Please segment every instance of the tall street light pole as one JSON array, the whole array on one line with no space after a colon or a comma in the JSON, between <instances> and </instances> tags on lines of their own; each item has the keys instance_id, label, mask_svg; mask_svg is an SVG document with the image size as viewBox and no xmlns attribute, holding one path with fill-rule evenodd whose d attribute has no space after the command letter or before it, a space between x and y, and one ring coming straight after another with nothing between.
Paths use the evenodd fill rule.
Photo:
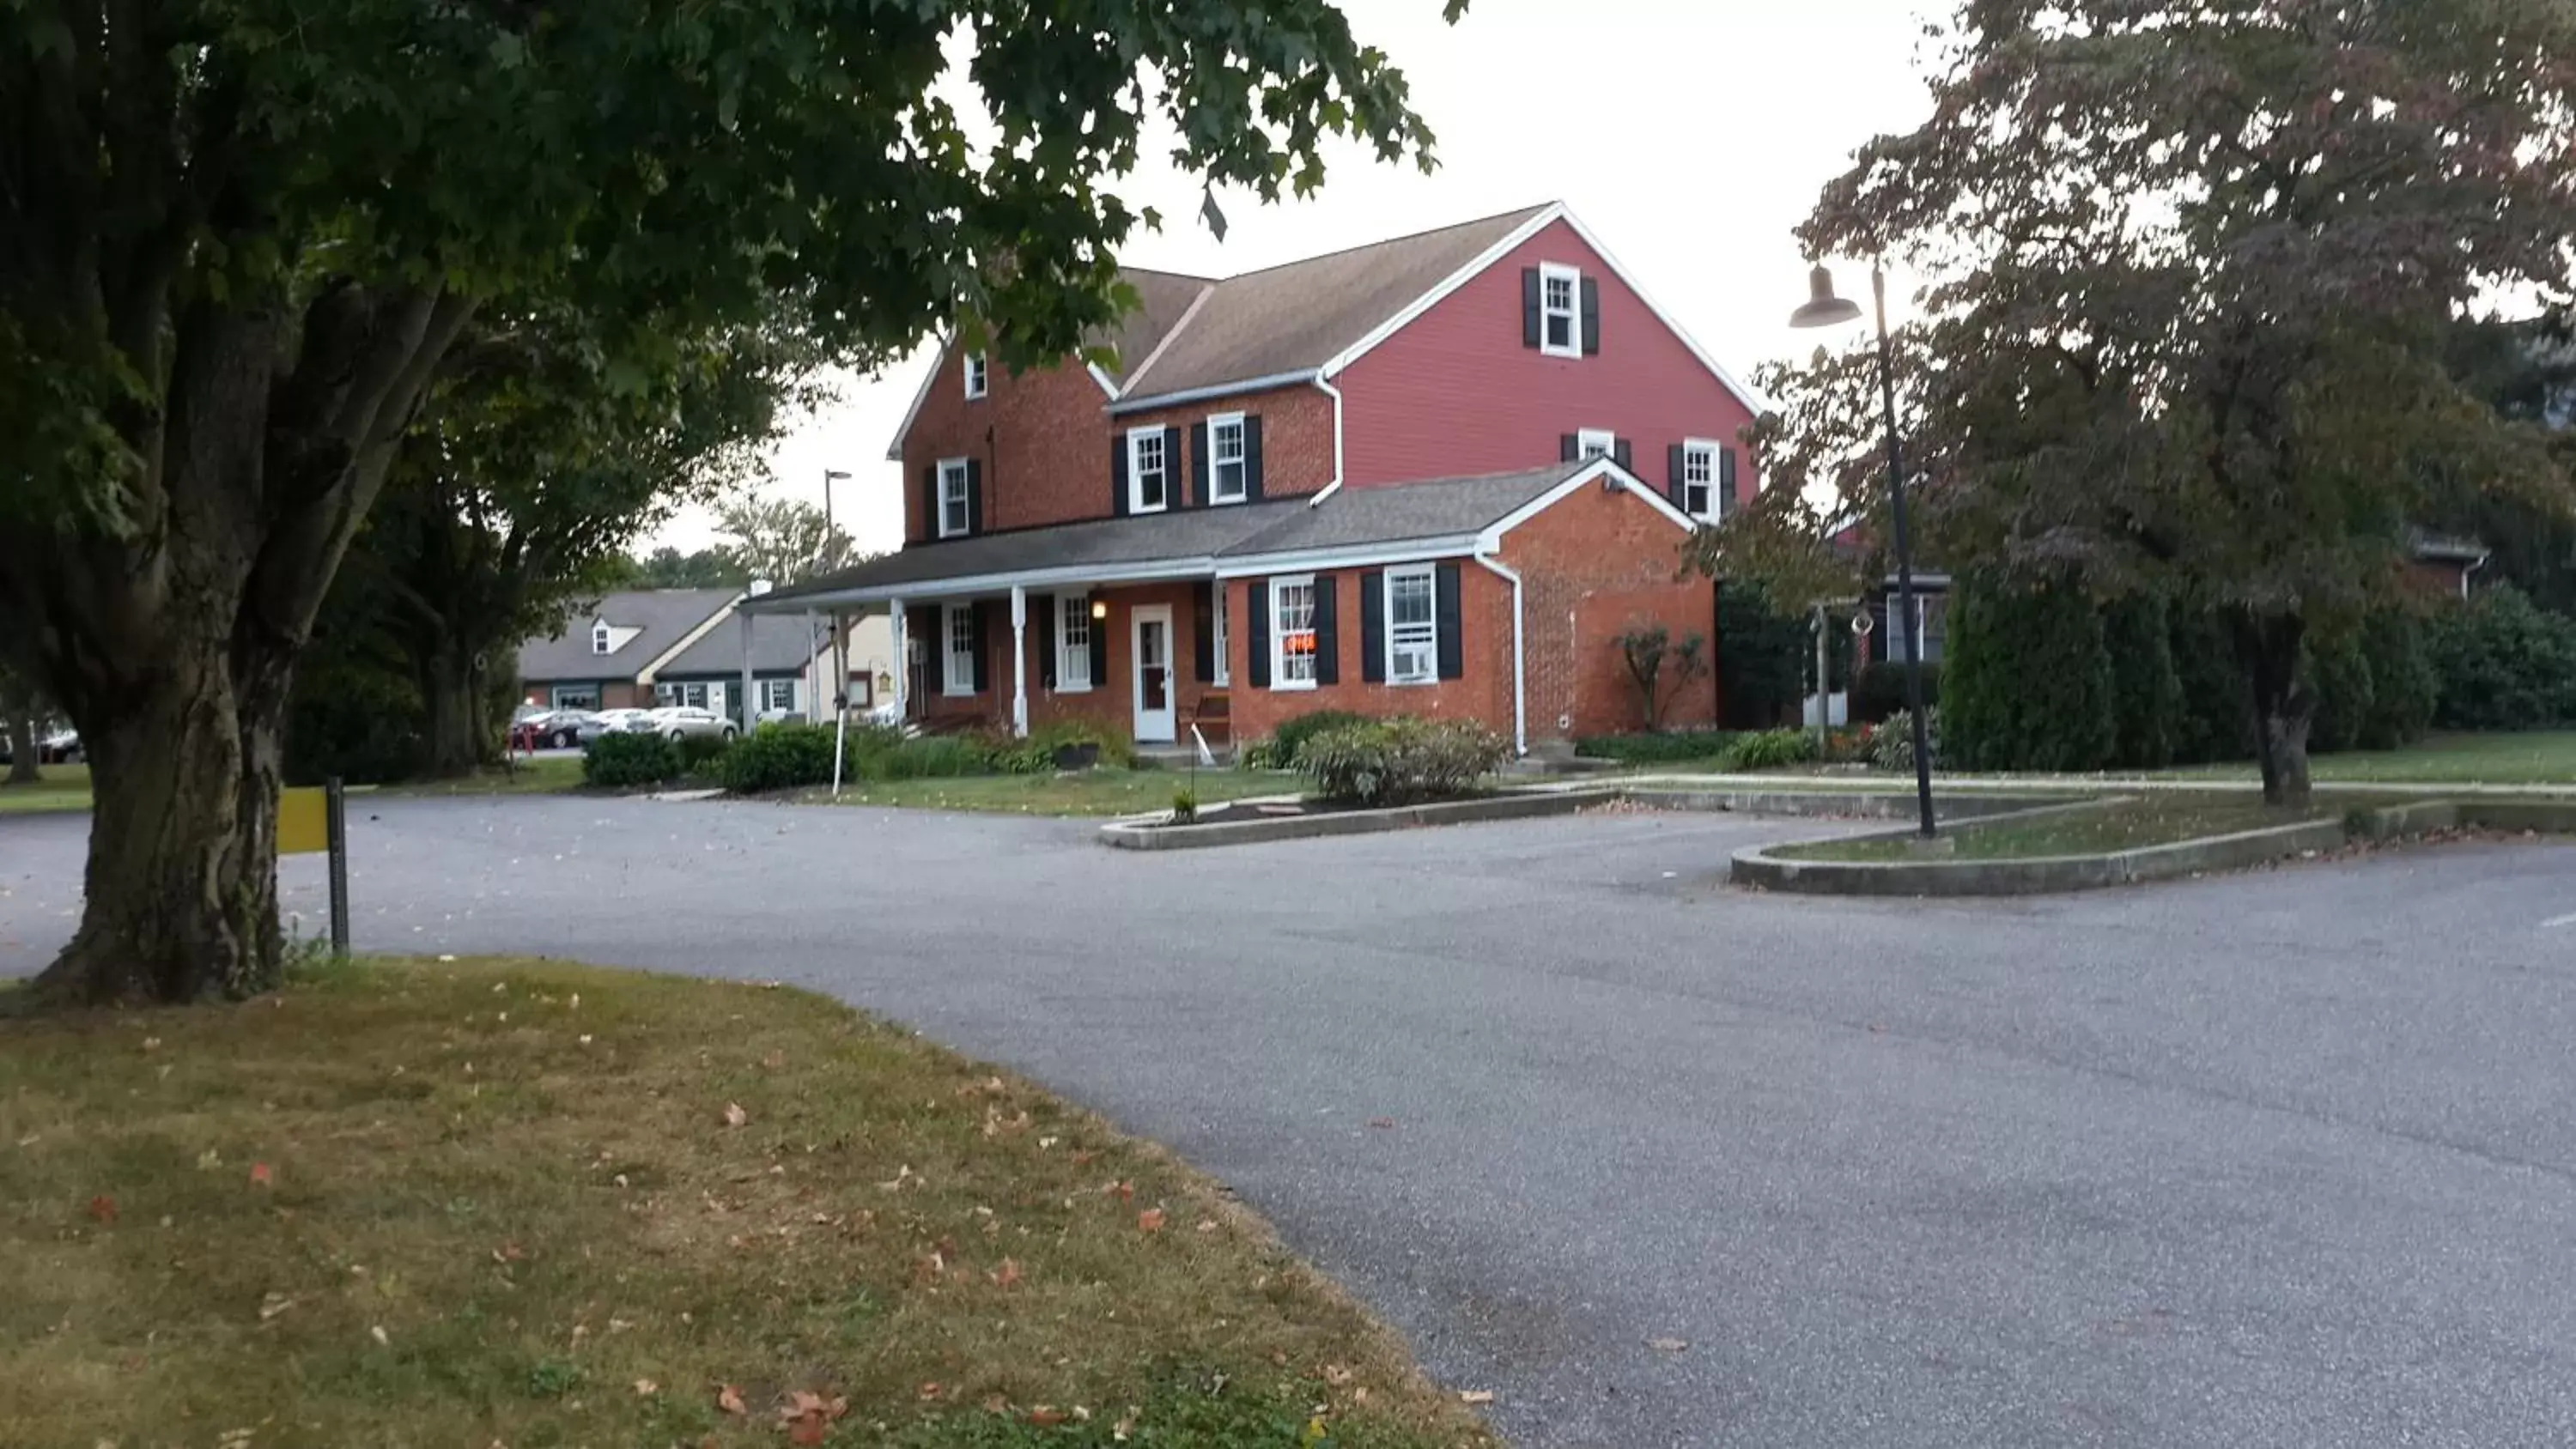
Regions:
<instances>
[{"instance_id":1,"label":"tall street light pole","mask_svg":"<svg viewBox=\"0 0 2576 1449\"><path fill-rule=\"evenodd\" d=\"M1874 262L1872 274L1879 365L1898 581L1898 609L1917 788L1920 836L1929 840L1937 829L1931 791L1929 734L1921 686L1919 625L1913 581L1909 523L1894 392L1891 340L1886 319L1886 287L1883 268ZM1811 269L1811 299L1793 312L1790 325L1801 329L1837 326L1860 318L1860 306L1835 294L1829 270L1820 264Z\"/></svg>"},{"instance_id":2,"label":"tall street light pole","mask_svg":"<svg viewBox=\"0 0 2576 1449\"><path fill-rule=\"evenodd\" d=\"M841 613L836 609L832 615L834 675L831 696L835 705L836 714L845 730L847 702L846 631ZM827 468L823 474L823 494L826 529L818 548L818 564L822 552L828 548L836 532L836 516L833 505L833 486L836 481L847 481L852 475L847 472Z\"/></svg>"}]
</instances>

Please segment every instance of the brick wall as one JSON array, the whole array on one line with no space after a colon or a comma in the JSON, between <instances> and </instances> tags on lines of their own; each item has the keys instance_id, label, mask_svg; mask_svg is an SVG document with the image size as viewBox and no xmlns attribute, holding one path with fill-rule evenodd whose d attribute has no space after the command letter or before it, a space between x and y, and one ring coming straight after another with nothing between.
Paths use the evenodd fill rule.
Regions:
<instances>
[{"instance_id":1,"label":"brick wall","mask_svg":"<svg viewBox=\"0 0 2576 1449\"><path fill-rule=\"evenodd\" d=\"M1333 469L1333 404L1331 398L1313 386L1293 386L1117 415L1109 423L1121 438L1129 429L1159 426L1179 427L1186 434L1197 424L1214 415L1237 412L1260 415L1263 440L1263 491L1266 498L1313 494L1330 483ZM1104 470L1108 465L1107 432L1100 445ZM1186 440L1182 457L1187 458Z\"/></svg>"},{"instance_id":2,"label":"brick wall","mask_svg":"<svg viewBox=\"0 0 2576 1449\"><path fill-rule=\"evenodd\" d=\"M1066 720L1088 720L1132 735L1135 721L1133 612L1138 606L1167 605L1172 613L1177 737L1186 742L1190 722L1213 686L1197 681L1194 671L1196 643L1194 590L1186 583L1101 588L1088 597L1108 604L1108 618L1093 620L1110 645L1103 682L1088 689L1048 688L1046 650L1049 636L1039 610L1041 596L1032 593L1025 639L1027 695L1031 728ZM936 726L980 725L1007 729L1014 699L1008 600L985 600L989 689L968 695L947 695L932 687L911 706L914 717ZM908 613L907 630L926 631L937 617L935 606L923 605ZM921 634L935 646L937 635Z\"/></svg>"},{"instance_id":3,"label":"brick wall","mask_svg":"<svg viewBox=\"0 0 2576 1449\"><path fill-rule=\"evenodd\" d=\"M1633 495L1586 485L1505 536L1502 559L1524 576L1528 723L1532 742L1636 731L1645 727L1642 702L1622 659L1617 637L1636 624L1663 623L1676 641L1694 633L1709 637L1710 673L1673 697L1661 720L1665 728L1711 725L1718 719L1714 666L1714 583L1701 576L1676 579L1682 534L1670 521Z\"/></svg>"},{"instance_id":4,"label":"brick wall","mask_svg":"<svg viewBox=\"0 0 2576 1449\"><path fill-rule=\"evenodd\" d=\"M1502 579L1469 560L1458 560L1461 627L1461 678L1415 686L1362 681L1361 576L1373 569L1330 570L1335 601L1338 683L1306 689L1286 690L1251 687L1249 634L1242 624L1248 616L1250 589L1269 587L1268 578L1229 581L1232 629L1233 712L1237 739L1249 741L1269 736L1284 719L1322 709L1346 710L1373 716L1468 717L1480 719L1508 738L1512 728L1510 592Z\"/></svg>"},{"instance_id":5,"label":"brick wall","mask_svg":"<svg viewBox=\"0 0 2576 1449\"><path fill-rule=\"evenodd\" d=\"M941 353L928 391L903 446L905 539L909 545L935 539L936 530L928 508L924 475L942 459L972 457L982 462L985 531L1036 526L1107 515L1111 502L1105 394L1083 365L1069 364L1013 375L996 361L988 368L988 395L971 401L964 397L961 364L953 345Z\"/></svg>"}]
</instances>

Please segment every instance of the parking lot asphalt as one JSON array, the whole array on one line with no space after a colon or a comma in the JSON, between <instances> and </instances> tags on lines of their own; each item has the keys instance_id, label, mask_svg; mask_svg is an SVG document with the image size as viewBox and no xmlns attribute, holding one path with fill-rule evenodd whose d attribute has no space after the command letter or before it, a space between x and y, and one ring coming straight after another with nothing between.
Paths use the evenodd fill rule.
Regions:
<instances>
[{"instance_id":1,"label":"parking lot asphalt","mask_svg":"<svg viewBox=\"0 0 2576 1449\"><path fill-rule=\"evenodd\" d=\"M811 985L1034 1076L1219 1175L1404 1332L1444 1383L1496 1392L1495 1422L1521 1446L2543 1445L2576 1443L2576 848L2537 841L2467 844L2058 900L1849 902L1743 893L1715 883L1731 848L1818 829L1816 822L1631 812L1164 855L1100 850L1080 822L750 804L382 798L353 809L356 944L374 952L518 952ZM82 819L0 818L0 975L36 970L75 924ZM310 930L322 915L318 859L287 861L284 899Z\"/></svg>"}]
</instances>

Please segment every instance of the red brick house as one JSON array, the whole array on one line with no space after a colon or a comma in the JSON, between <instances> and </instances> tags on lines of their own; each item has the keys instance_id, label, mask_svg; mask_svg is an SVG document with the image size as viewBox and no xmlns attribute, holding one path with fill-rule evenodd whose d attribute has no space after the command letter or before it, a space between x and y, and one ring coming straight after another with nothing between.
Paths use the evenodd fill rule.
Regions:
<instances>
[{"instance_id":1,"label":"red brick house","mask_svg":"<svg viewBox=\"0 0 2576 1449\"><path fill-rule=\"evenodd\" d=\"M888 455L905 465L906 545L900 552L764 599L762 609L888 612L895 622L905 714L922 722L983 721L1022 730L1064 717L1098 718L1149 742L1188 739L1191 726L1259 739L1284 717L1322 708L1484 719L1520 745L1642 726L1614 640L1635 622L1662 621L1677 634L1714 633L1713 585L1677 575L1677 545L1758 487L1737 440L1757 402L1669 319L1562 205L1547 205L1219 280L1130 270L1140 301L1112 338L1116 369L1078 362L1011 375L949 344L922 385ZM1666 713L1666 725L1713 720L1715 686L1702 680Z\"/></svg>"}]
</instances>

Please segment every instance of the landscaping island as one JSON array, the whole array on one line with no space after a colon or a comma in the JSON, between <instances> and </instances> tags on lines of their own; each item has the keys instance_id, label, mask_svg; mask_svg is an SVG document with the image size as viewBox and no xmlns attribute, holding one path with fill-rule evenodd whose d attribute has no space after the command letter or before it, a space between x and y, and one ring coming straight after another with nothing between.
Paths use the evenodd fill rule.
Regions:
<instances>
[{"instance_id":1,"label":"landscaping island","mask_svg":"<svg viewBox=\"0 0 2576 1449\"><path fill-rule=\"evenodd\" d=\"M1394 1337L1292 1256L1217 1184L1043 1092L805 992L511 960L372 963L314 973L283 993L237 1005L14 1017L0 1006L0 1143L11 1185L0 1217L0 1419L14 1444L886 1444L902 1446L1485 1446L1494 1442L1463 1404L1424 1380Z\"/></svg>"}]
</instances>

